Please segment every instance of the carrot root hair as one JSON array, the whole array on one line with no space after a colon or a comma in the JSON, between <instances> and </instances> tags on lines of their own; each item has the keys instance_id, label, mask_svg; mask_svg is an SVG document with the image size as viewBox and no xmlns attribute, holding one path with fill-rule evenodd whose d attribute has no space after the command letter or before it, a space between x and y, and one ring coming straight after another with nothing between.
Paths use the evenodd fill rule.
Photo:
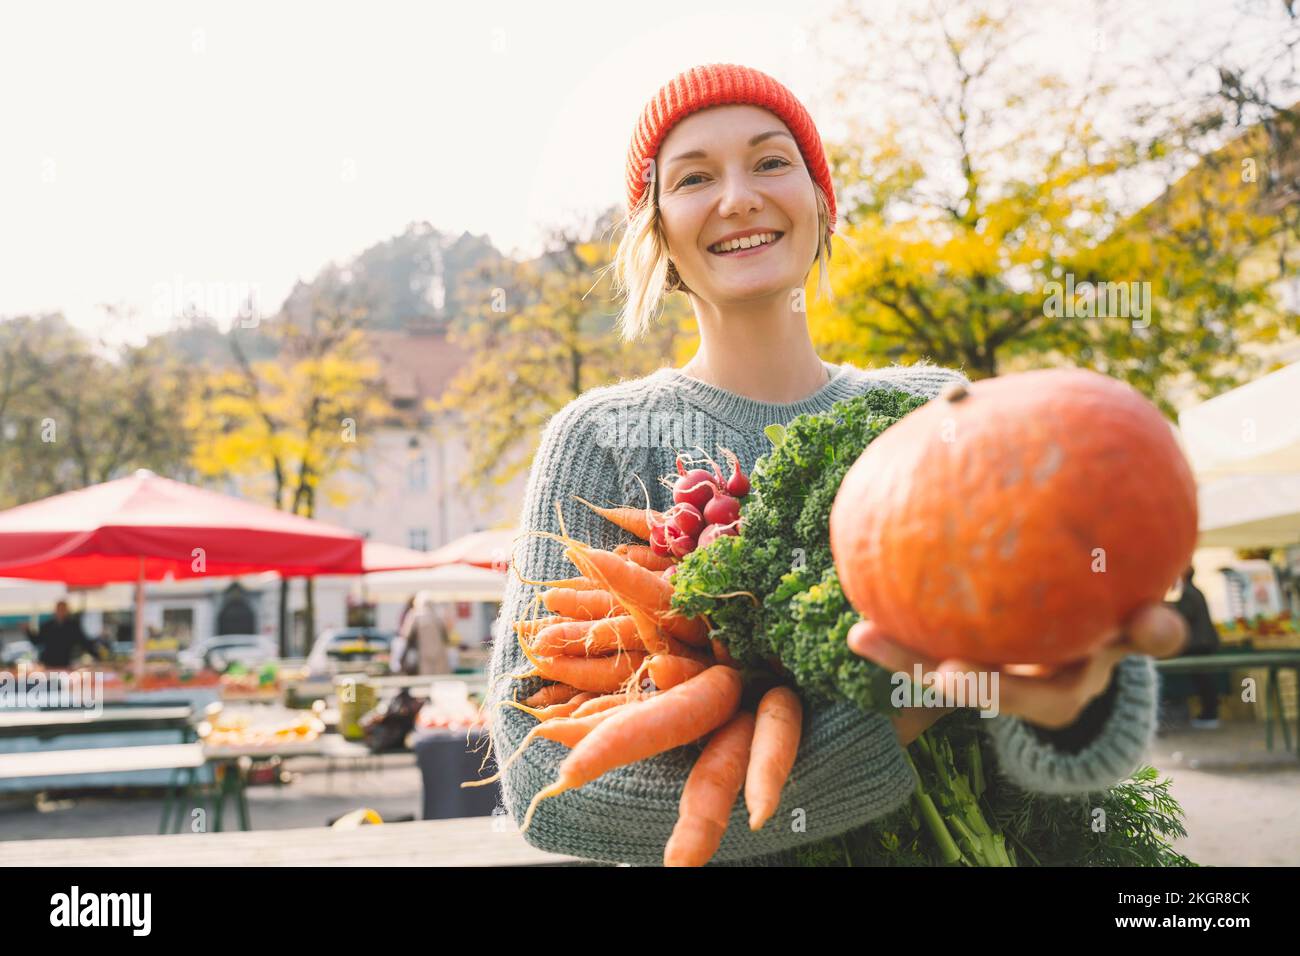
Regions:
<instances>
[{"instance_id":1,"label":"carrot root hair","mask_svg":"<svg viewBox=\"0 0 1300 956\"><path fill-rule=\"evenodd\" d=\"M534 814L541 801L559 795L573 788L569 785L558 781L539 791L528 806L520 832L525 832L529 827Z\"/></svg>"}]
</instances>

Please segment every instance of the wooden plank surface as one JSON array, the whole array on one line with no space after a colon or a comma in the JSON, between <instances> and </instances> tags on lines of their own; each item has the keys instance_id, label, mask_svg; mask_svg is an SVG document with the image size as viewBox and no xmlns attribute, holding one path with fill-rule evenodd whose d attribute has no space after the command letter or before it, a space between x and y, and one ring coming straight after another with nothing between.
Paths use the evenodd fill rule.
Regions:
<instances>
[{"instance_id":1,"label":"wooden plank surface","mask_svg":"<svg viewBox=\"0 0 1300 956\"><path fill-rule=\"evenodd\" d=\"M65 728L70 732L83 727L92 727L97 724L118 723L125 725L155 722L183 724L193 712L189 706L157 707L120 707L106 706L98 711L86 709L46 710L0 710L0 728L20 728L34 731L46 728Z\"/></svg>"},{"instance_id":2,"label":"wooden plank surface","mask_svg":"<svg viewBox=\"0 0 1300 956\"><path fill-rule=\"evenodd\" d=\"M311 866L530 866L588 862L574 858L546 853L529 846L507 817L475 817L452 820L406 822L339 830L315 827L287 830L44 840L0 842L0 866Z\"/></svg>"},{"instance_id":3,"label":"wooden plank surface","mask_svg":"<svg viewBox=\"0 0 1300 956\"><path fill-rule=\"evenodd\" d=\"M0 754L0 779L14 779L79 774L114 773L201 767L206 760L201 743L146 746L114 747L73 750L57 750Z\"/></svg>"}]
</instances>

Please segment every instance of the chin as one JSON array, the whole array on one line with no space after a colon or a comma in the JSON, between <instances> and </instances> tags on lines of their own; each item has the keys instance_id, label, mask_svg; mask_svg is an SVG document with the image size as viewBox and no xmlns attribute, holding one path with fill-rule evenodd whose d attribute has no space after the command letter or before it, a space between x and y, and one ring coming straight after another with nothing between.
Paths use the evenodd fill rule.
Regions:
<instances>
[{"instance_id":1,"label":"chin","mask_svg":"<svg viewBox=\"0 0 1300 956\"><path fill-rule=\"evenodd\" d=\"M718 285L714 289L718 301L752 302L757 300L778 297L788 297L791 290L797 287L802 289L802 283L792 277L787 279L775 279L765 278L750 282L735 282Z\"/></svg>"},{"instance_id":2,"label":"chin","mask_svg":"<svg viewBox=\"0 0 1300 956\"><path fill-rule=\"evenodd\" d=\"M687 283L693 289L704 289L704 299L716 302L736 301L747 302L779 295L787 297L791 288L804 287L794 269L765 269L754 269L749 275L724 275L712 270L707 275L709 281L694 285Z\"/></svg>"}]
</instances>

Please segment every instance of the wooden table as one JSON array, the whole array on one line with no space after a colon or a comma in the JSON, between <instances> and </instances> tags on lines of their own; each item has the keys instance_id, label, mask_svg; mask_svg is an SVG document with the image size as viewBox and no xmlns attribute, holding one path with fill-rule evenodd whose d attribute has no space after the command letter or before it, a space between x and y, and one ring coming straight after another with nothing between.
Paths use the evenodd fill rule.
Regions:
<instances>
[{"instance_id":1,"label":"wooden table","mask_svg":"<svg viewBox=\"0 0 1300 956\"><path fill-rule=\"evenodd\" d=\"M104 706L99 712L83 709L45 709L0 711L0 738L29 737L48 739L65 734L104 733L123 731L175 730L181 733L183 741L189 731L192 708L187 705L167 706L134 706L112 705Z\"/></svg>"},{"instance_id":2,"label":"wooden table","mask_svg":"<svg viewBox=\"0 0 1300 956\"><path fill-rule=\"evenodd\" d=\"M347 741L336 734L322 734L312 740L287 740L267 745L202 745L207 762L214 765L214 779L219 779L213 805L213 830L220 832L223 826L224 810L227 800L233 802L238 816L241 831L249 831L251 826L246 794L247 776L253 760L276 758L284 759L306 756L321 756L329 758L364 758L370 756L370 750L363 745Z\"/></svg>"},{"instance_id":3,"label":"wooden table","mask_svg":"<svg viewBox=\"0 0 1300 956\"><path fill-rule=\"evenodd\" d=\"M453 820L411 822L359 827L355 829L304 828L270 831L41 840L0 842L0 867L49 866L196 866L331 866L343 868L360 865L391 866L530 866L587 863L577 858L546 853L529 845L507 817L479 817Z\"/></svg>"},{"instance_id":4,"label":"wooden table","mask_svg":"<svg viewBox=\"0 0 1300 956\"><path fill-rule=\"evenodd\" d=\"M16 753L0 755L0 779L31 778L72 774L91 774L154 770L194 769L204 765L206 759L201 743L99 748Z\"/></svg>"},{"instance_id":5,"label":"wooden table","mask_svg":"<svg viewBox=\"0 0 1300 956\"><path fill-rule=\"evenodd\" d=\"M1277 677L1279 669L1291 667L1295 672L1300 687L1300 650L1255 650L1249 651L1232 651L1159 660L1154 663L1160 673L1200 673L1259 667L1268 669L1264 698L1266 733L1266 746L1271 752L1273 743L1273 723L1275 715L1283 734L1285 750L1292 750L1291 734L1282 705L1281 694ZM1300 714L1297 714L1296 751L1300 755Z\"/></svg>"}]
</instances>

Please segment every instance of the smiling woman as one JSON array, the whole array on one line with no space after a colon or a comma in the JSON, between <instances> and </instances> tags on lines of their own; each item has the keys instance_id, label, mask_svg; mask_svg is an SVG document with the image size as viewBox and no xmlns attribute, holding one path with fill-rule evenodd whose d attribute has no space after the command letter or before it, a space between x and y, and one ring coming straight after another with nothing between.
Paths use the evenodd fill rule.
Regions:
<instances>
[{"instance_id":1,"label":"smiling woman","mask_svg":"<svg viewBox=\"0 0 1300 956\"><path fill-rule=\"evenodd\" d=\"M519 749L537 721L517 707L497 706L540 689L511 626L527 618L542 583L575 575L559 534L607 551L637 539L587 508L571 508L573 496L604 506L643 502L659 513L673 506L672 492L658 478L674 473L678 448L645 438L690 421L691 442L712 456L729 449L746 475L771 447L764 430L876 390L893 390L928 399L967 379L959 372L925 364L869 370L823 362L811 342L803 291L815 263L823 290L836 218L834 193L823 145L811 117L790 91L768 75L742 66L719 64L694 68L671 80L646 104L630 144L626 167L628 221L615 263L626 301L621 320L624 337L635 340L651 326L665 295L678 290L688 296L700 330L699 349L686 365L587 391L548 421L530 473L519 526L527 532L515 548L490 670L493 749L499 755L519 754L501 774L503 800L531 843L556 852L618 862L662 862L699 750L683 746L605 773L576 789L554 788L568 749L549 739ZM903 746L946 712L937 708L903 719L863 713L849 703L809 707L779 808L752 831L742 801L735 800L712 861L789 862L788 852L861 827L908 802L915 780ZM1001 769L1028 789L1080 793L1105 788L1133 769L1154 726L1154 677L1149 659L1135 656L1118 669L1103 710L1095 707L1065 738L1039 737L1009 715L989 730ZM650 417L650 429L630 431L611 427L631 414ZM725 799L709 812L725 816Z\"/></svg>"}]
</instances>

